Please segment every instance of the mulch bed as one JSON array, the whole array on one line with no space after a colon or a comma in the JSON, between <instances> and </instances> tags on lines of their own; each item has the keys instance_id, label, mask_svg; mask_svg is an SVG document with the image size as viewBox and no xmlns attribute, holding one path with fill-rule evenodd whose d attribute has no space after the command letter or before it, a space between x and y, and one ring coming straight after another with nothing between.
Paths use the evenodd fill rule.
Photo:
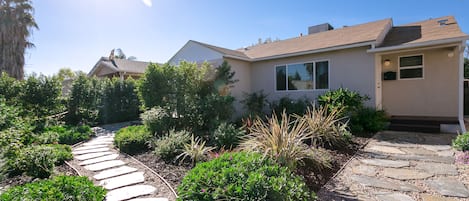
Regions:
<instances>
[{"instance_id":1,"label":"mulch bed","mask_svg":"<svg viewBox=\"0 0 469 201\"><path fill-rule=\"evenodd\" d=\"M332 178L355 153L365 145L369 138L359 137L353 137L352 142L348 147L341 150L326 150L331 154L332 158L332 169L325 169L319 172L316 172L312 170L307 168L303 168L296 173L302 175L305 179L307 184L310 189L316 192ZM170 183L172 187L176 189L181 182L186 173L192 168L186 164L181 165L173 164L168 164L161 160L157 157L151 152L147 152L132 156L158 173Z\"/></svg>"}]
</instances>

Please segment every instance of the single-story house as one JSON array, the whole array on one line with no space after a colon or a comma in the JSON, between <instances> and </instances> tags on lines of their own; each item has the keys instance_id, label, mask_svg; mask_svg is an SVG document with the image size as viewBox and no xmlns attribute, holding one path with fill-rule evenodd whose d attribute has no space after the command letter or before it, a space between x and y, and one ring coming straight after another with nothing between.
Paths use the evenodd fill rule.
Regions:
<instances>
[{"instance_id":1,"label":"single-story house","mask_svg":"<svg viewBox=\"0 0 469 201\"><path fill-rule=\"evenodd\" d=\"M118 77L121 79L125 79L131 77L137 79L143 75L150 62L137 61L125 59L115 58L112 53L109 57L101 57L88 74L88 76L105 77L111 78L114 77Z\"/></svg>"},{"instance_id":2,"label":"single-story house","mask_svg":"<svg viewBox=\"0 0 469 201\"><path fill-rule=\"evenodd\" d=\"M243 94L263 90L271 101L286 96L293 98L305 97L313 99L327 91L342 87L357 91L371 98L366 105L379 109L383 109L390 115L396 117L416 117L440 119L453 119L460 127L461 131L465 131L463 116L463 54L468 36L461 31L454 17L448 16L397 26L393 25L392 19L387 19L335 29L330 24L325 24L309 27L309 34L293 38L233 50L190 40L167 62L177 64L181 61L202 62L207 61L217 66L225 59L236 73L235 78L239 80L231 92L238 100L242 99ZM242 107L239 102L235 106L238 111L242 112Z\"/></svg>"}]
</instances>

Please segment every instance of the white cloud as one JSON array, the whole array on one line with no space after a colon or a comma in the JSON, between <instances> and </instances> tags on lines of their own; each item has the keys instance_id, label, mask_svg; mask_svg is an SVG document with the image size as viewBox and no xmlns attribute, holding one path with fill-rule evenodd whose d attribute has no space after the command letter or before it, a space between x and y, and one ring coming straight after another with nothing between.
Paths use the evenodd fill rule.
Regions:
<instances>
[{"instance_id":1,"label":"white cloud","mask_svg":"<svg viewBox=\"0 0 469 201\"><path fill-rule=\"evenodd\" d=\"M148 7L152 7L152 0L142 0L143 3Z\"/></svg>"}]
</instances>

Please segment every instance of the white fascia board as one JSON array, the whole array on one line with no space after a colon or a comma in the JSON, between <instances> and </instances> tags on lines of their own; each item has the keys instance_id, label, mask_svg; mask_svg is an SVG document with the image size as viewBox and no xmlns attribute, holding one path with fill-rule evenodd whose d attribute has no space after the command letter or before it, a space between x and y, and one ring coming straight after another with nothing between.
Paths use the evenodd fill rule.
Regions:
<instances>
[{"instance_id":1,"label":"white fascia board","mask_svg":"<svg viewBox=\"0 0 469 201\"><path fill-rule=\"evenodd\" d=\"M352 48L367 46L371 46L375 44L375 43L374 39L373 41L351 44L325 48L312 50L300 52L278 55L265 57L253 59L250 59L250 61L261 61L274 59L278 59L287 57L300 56L310 54L320 53L332 51L347 49Z\"/></svg>"},{"instance_id":2,"label":"white fascia board","mask_svg":"<svg viewBox=\"0 0 469 201\"><path fill-rule=\"evenodd\" d=\"M394 46L379 48L373 48L366 51L369 53L374 53L390 51L397 50L415 48L430 46L439 45L450 43L455 43L467 40L468 38L469 40L469 36L465 36L461 37L453 38L437 40L424 42L419 43L407 44L402 45Z\"/></svg>"}]
</instances>

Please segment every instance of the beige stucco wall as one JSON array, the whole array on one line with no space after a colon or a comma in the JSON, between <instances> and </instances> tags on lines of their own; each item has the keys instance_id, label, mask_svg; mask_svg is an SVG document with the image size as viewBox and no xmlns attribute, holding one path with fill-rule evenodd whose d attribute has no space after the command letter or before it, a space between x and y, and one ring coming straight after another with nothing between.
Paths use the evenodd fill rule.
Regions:
<instances>
[{"instance_id":1,"label":"beige stucco wall","mask_svg":"<svg viewBox=\"0 0 469 201\"><path fill-rule=\"evenodd\" d=\"M374 55L366 52L369 47L355 48L330 52L278 59L266 61L254 62L251 66L251 86L252 92L263 90L268 96L269 101L277 100L285 96L295 99L305 97L313 101L318 97L316 96L323 94L326 90L294 91L276 91L275 76L275 66L280 65L298 63L309 62L319 60L329 60L329 85L330 89L336 89L342 87L357 91L372 98L366 104L371 107L375 107L375 70Z\"/></svg>"},{"instance_id":2,"label":"beige stucco wall","mask_svg":"<svg viewBox=\"0 0 469 201\"><path fill-rule=\"evenodd\" d=\"M427 116L458 117L458 78L459 54L455 51L453 57L449 57L448 53L454 50L447 48L441 48L439 49L407 52L382 55L382 60L390 59L391 65L387 67L383 65L383 72L392 71L397 72L396 76L397 80L383 80L382 82L383 92L382 90L383 108L391 115ZM412 80L399 80L398 65L398 56L405 56L414 55L416 54L423 54L424 66L424 78Z\"/></svg>"},{"instance_id":3,"label":"beige stucco wall","mask_svg":"<svg viewBox=\"0 0 469 201\"><path fill-rule=\"evenodd\" d=\"M244 112L243 104L239 102L244 99L244 94L246 93L250 93L251 91L251 64L248 62L229 58L225 58L226 61L230 64L232 71L234 71L235 72L234 79L238 81L231 90L231 94L236 100L234 104L235 109L236 113L236 117L240 117Z\"/></svg>"}]
</instances>

